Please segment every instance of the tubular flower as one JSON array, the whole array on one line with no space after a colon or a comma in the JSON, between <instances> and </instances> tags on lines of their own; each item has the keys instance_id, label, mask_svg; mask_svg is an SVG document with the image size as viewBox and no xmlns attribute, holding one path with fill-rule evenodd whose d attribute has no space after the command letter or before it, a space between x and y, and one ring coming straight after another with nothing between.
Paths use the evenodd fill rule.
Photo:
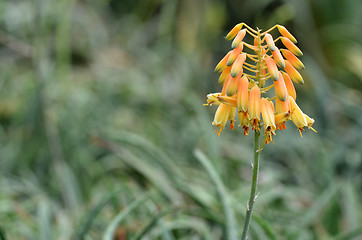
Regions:
<instances>
[{"instance_id":1,"label":"tubular flower","mask_svg":"<svg viewBox=\"0 0 362 240\"><path fill-rule=\"evenodd\" d=\"M263 126L264 136L264 143L268 143L273 142L272 137L277 131L286 129L285 123L291 119L294 124L299 129L301 136L305 126L315 131L312 127L315 120L304 114L295 101L296 97L296 93L293 82L299 84L304 82L302 77L298 70L304 69L304 64L296 57L303 55L301 51L295 44L297 41L291 33L283 26L277 25L263 32L259 29L255 30L251 28L244 23L240 23L233 28L226 36L226 40L232 40L232 50L228 52L224 58L217 64L215 71L221 73L218 82L223 87L220 93L207 94L207 103L203 105L218 105L212 124L218 128L216 131L219 136L229 120L230 122L230 128L234 129L234 120L237 112L240 126L244 128L243 135L248 135L250 125L254 131L260 131L261 126ZM274 87L275 97L268 98L263 95ZM243 41L247 33L255 40L250 44ZM273 39L271 32L276 28L282 36ZM275 42L280 40L287 49L280 49L276 47ZM275 100L275 110L273 102Z\"/></svg>"},{"instance_id":2,"label":"tubular flower","mask_svg":"<svg viewBox=\"0 0 362 240\"><path fill-rule=\"evenodd\" d=\"M275 123L274 109L273 108L272 102L268 101L266 98L262 98L260 101L260 106L263 119L263 124L266 137L266 142L267 144L271 142L273 142L272 137L272 135L275 135L276 126Z\"/></svg>"},{"instance_id":3,"label":"tubular flower","mask_svg":"<svg viewBox=\"0 0 362 240\"><path fill-rule=\"evenodd\" d=\"M254 86L251 90L250 92L250 96L248 108L250 119L250 120L252 124L252 129L259 129L260 113L260 104L261 94L260 90L258 86Z\"/></svg>"}]
</instances>

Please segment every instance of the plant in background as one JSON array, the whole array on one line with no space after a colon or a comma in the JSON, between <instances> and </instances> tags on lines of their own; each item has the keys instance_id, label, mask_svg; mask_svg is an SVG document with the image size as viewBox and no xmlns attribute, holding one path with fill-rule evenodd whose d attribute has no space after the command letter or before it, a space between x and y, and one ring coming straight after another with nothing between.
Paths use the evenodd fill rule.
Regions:
<instances>
[{"instance_id":1,"label":"plant in background","mask_svg":"<svg viewBox=\"0 0 362 240\"><path fill-rule=\"evenodd\" d=\"M301 56L302 52L295 44L296 40L284 26L277 25L263 32L259 29L255 30L244 23L239 23L227 35L225 40L232 40L232 50L217 64L215 71L221 74L218 81L223 86L221 92L209 94L206 105L218 105L212 124L219 128L216 131L219 136L229 120L230 128L234 129L235 116L238 114L239 126L243 127L243 134L248 136L250 126L254 132L254 151L253 174L250 198L247 205L246 218L241 239L246 239L251 219L252 212L257 195L257 186L259 167L259 155L265 144L273 143L272 137L277 131L286 129L285 122L291 120L299 130L301 137L305 126L315 131L312 127L314 120L305 114L296 103L296 93L293 83L300 84L304 82L298 70L303 69L305 65L295 56ZM270 32L276 28L283 35L274 40ZM254 39L254 44L249 44L243 41L247 33ZM280 49L275 45L279 40L287 49ZM260 147L260 141L261 129L263 129L264 137ZM274 89L275 95L271 97L270 90Z\"/></svg>"}]
</instances>

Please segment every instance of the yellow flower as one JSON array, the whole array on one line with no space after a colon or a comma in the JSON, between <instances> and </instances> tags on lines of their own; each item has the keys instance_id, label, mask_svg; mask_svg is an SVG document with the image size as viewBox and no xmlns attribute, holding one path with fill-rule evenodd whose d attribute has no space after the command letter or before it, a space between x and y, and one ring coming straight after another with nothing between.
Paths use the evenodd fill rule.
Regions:
<instances>
[{"instance_id":1,"label":"yellow flower","mask_svg":"<svg viewBox=\"0 0 362 240\"><path fill-rule=\"evenodd\" d=\"M212 124L219 128L216 131L218 136L219 135L220 135L226 124L229 119L231 122L231 129L235 128L234 127L235 107L233 107L229 105L223 104L221 104L219 105L214 117L214 122L213 120Z\"/></svg>"}]
</instances>

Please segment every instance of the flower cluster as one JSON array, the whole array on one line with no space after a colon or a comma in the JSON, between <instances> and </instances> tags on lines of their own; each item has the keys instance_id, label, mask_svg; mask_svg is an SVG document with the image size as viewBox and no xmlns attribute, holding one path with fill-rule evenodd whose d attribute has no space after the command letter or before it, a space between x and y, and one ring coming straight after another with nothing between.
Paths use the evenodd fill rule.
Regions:
<instances>
[{"instance_id":1,"label":"flower cluster","mask_svg":"<svg viewBox=\"0 0 362 240\"><path fill-rule=\"evenodd\" d=\"M228 52L224 58L217 64L215 71L221 74L218 81L223 87L221 93L214 93L207 95L207 105L219 105L212 124L218 127L217 135L220 135L227 122L230 121L230 128L234 130L234 120L237 113L240 125L244 130L244 135L248 135L249 127L260 132L260 127L264 128L265 136L264 143L268 143L273 142L272 137L277 129L282 130L286 129L285 122L291 119L299 130L301 135L304 127L307 127L315 131L312 127L314 120L303 113L296 102L296 92L293 83L300 84L304 82L298 70L305 68L303 64L297 57L302 55L301 51L295 44L297 41L284 26L277 25L264 32L259 29L255 30L251 28L244 23L240 23L233 28L226 36L226 40L232 40L232 50ZM243 41L247 33L254 39L254 44L249 44ZM274 40L270 32L277 28L281 36ZM275 43L284 45L286 49L279 49ZM271 89L274 89L275 96L268 96Z\"/></svg>"}]
</instances>

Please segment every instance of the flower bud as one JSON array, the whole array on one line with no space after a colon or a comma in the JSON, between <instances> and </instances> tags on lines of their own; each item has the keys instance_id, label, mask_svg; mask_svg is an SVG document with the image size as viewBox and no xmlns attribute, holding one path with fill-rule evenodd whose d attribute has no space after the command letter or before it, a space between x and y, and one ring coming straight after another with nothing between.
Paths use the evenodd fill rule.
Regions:
<instances>
[{"instance_id":1,"label":"flower bud","mask_svg":"<svg viewBox=\"0 0 362 240\"><path fill-rule=\"evenodd\" d=\"M220 73L225 69L229 58L232 52L233 51L229 51L223 59L219 62L215 68L215 72Z\"/></svg>"},{"instance_id":2,"label":"flower bud","mask_svg":"<svg viewBox=\"0 0 362 240\"><path fill-rule=\"evenodd\" d=\"M235 38L234 39L232 43L232 47L233 49L237 47L242 41L246 34L246 29L242 29L244 30L239 31Z\"/></svg>"},{"instance_id":3,"label":"flower bud","mask_svg":"<svg viewBox=\"0 0 362 240\"><path fill-rule=\"evenodd\" d=\"M288 93L289 96L293 97L294 100L296 100L296 91L292 82L288 74L282 71L281 71Z\"/></svg>"},{"instance_id":4,"label":"flower bud","mask_svg":"<svg viewBox=\"0 0 362 240\"><path fill-rule=\"evenodd\" d=\"M278 30L281 34L283 36L291 40L292 42L297 43L297 41L293 35L283 26L279 25L277 25Z\"/></svg>"},{"instance_id":5,"label":"flower bud","mask_svg":"<svg viewBox=\"0 0 362 240\"><path fill-rule=\"evenodd\" d=\"M243 67L242 69L244 63L246 59L246 53L243 53L239 55L236 59L232 66L231 71L231 76L234 77L235 77L240 74L241 71L243 71Z\"/></svg>"},{"instance_id":6,"label":"flower bud","mask_svg":"<svg viewBox=\"0 0 362 240\"><path fill-rule=\"evenodd\" d=\"M238 56L239 56L243 49L243 43L241 43L233 50L232 50L230 55L228 59L226 64L227 66L231 66L234 62Z\"/></svg>"},{"instance_id":7,"label":"flower bud","mask_svg":"<svg viewBox=\"0 0 362 240\"><path fill-rule=\"evenodd\" d=\"M282 101L286 101L287 99L288 94L286 86L283 78L281 73L279 71L279 79L276 81L274 81L275 94L278 99Z\"/></svg>"},{"instance_id":8,"label":"flower bud","mask_svg":"<svg viewBox=\"0 0 362 240\"><path fill-rule=\"evenodd\" d=\"M274 81L278 80L279 76L279 72L276 64L273 58L268 58L266 61L267 68L269 73L271 77Z\"/></svg>"},{"instance_id":9,"label":"flower bud","mask_svg":"<svg viewBox=\"0 0 362 240\"><path fill-rule=\"evenodd\" d=\"M243 24L241 23L239 24L238 24L229 32L225 38L226 40L230 40L234 38L241 29Z\"/></svg>"},{"instance_id":10,"label":"flower bud","mask_svg":"<svg viewBox=\"0 0 362 240\"><path fill-rule=\"evenodd\" d=\"M279 67L283 68L285 67L285 63L283 58L278 48L275 48L274 52L273 50L272 53L273 57L276 62L277 63Z\"/></svg>"},{"instance_id":11,"label":"flower bud","mask_svg":"<svg viewBox=\"0 0 362 240\"><path fill-rule=\"evenodd\" d=\"M282 49L281 51L283 55L293 66L294 67L298 69L303 69L305 68L303 63L290 51L285 49Z\"/></svg>"},{"instance_id":12,"label":"flower bud","mask_svg":"<svg viewBox=\"0 0 362 240\"><path fill-rule=\"evenodd\" d=\"M292 41L285 37L281 37L281 40L285 47L291 51L294 55L298 56L302 56L303 54L302 52Z\"/></svg>"},{"instance_id":13,"label":"flower bud","mask_svg":"<svg viewBox=\"0 0 362 240\"><path fill-rule=\"evenodd\" d=\"M269 49L271 50L269 51L274 51L276 48L273 38L268 32L265 36L265 40Z\"/></svg>"},{"instance_id":14,"label":"flower bud","mask_svg":"<svg viewBox=\"0 0 362 240\"><path fill-rule=\"evenodd\" d=\"M293 81L294 82L298 84L302 84L305 82L300 74L292 65L288 60L285 60L285 67L284 69L286 72L290 77Z\"/></svg>"}]
</instances>

